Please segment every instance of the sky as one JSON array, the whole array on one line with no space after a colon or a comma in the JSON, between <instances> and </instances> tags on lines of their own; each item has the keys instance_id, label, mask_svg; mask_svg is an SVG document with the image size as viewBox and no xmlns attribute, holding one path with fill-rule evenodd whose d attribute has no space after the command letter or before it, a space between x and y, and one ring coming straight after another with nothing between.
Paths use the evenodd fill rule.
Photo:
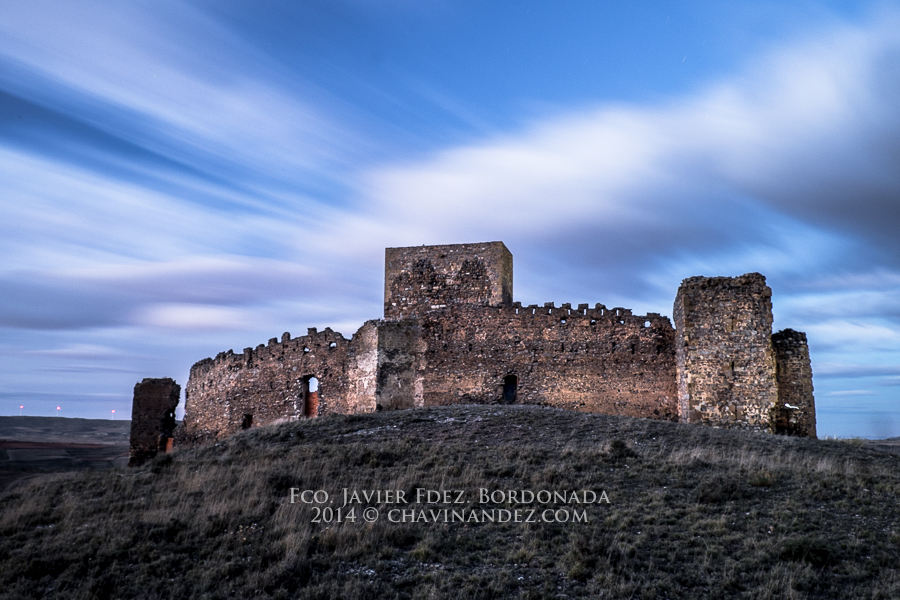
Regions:
<instances>
[{"instance_id":1,"label":"sky","mask_svg":"<svg viewBox=\"0 0 900 600\"><path fill-rule=\"evenodd\" d=\"M133 386L144 377L173 377L184 386L192 363L225 350L253 347L275 336L329 326L349 338L363 322L382 314L384 247L503 240L515 257L515 301L596 303L670 315L677 287L685 277L763 273L773 291L775 327L806 331L812 359L819 436L883 438L900 435L900 34L900 2L686 0L675 2L360 0L170 0L100 1L0 0L0 335L0 414L128 419Z\"/></svg>"}]
</instances>

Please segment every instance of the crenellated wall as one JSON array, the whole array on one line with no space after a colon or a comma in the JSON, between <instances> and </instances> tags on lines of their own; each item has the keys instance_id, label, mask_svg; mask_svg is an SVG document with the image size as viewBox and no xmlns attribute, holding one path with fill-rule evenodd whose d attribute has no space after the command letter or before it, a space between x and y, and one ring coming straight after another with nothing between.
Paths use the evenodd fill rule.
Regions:
<instances>
[{"instance_id":1,"label":"crenellated wall","mask_svg":"<svg viewBox=\"0 0 900 600\"><path fill-rule=\"evenodd\" d=\"M184 425L177 438L180 442L187 443L223 437L247 427L270 423L276 420L312 417L330 412L345 413L374 411L374 390L367 388L366 371L373 372L373 364L366 364L371 340L365 327L351 341L327 327L322 333L311 327L307 335L292 339L289 333L253 348L245 348L242 354L235 354L232 350L200 361L192 367L185 394L186 406ZM310 393L309 384L313 376L318 382L318 390Z\"/></svg>"},{"instance_id":2,"label":"crenellated wall","mask_svg":"<svg viewBox=\"0 0 900 600\"><path fill-rule=\"evenodd\" d=\"M480 306L508 306L512 304L513 278L513 266L512 255L502 242L398 248L387 248L385 252L385 287L384 318L390 320L415 317L433 309L465 305Z\"/></svg>"},{"instance_id":3,"label":"crenellated wall","mask_svg":"<svg viewBox=\"0 0 900 600\"><path fill-rule=\"evenodd\" d=\"M217 439L248 427L333 413L355 413L465 403L505 403L538 404L583 411L703 423L718 426L816 435L809 354L804 335L790 330L772 336L771 292L761 274L684 280L675 301L675 329L669 319L658 314L632 315L629 309L548 304L524 306L512 300L512 256L501 242L386 249L385 319L366 322L350 339L327 328L292 340L289 333L236 355L232 350L194 364L187 387L185 421L175 436L180 445ZM310 377L318 379L318 391L309 390Z\"/></svg>"}]
</instances>

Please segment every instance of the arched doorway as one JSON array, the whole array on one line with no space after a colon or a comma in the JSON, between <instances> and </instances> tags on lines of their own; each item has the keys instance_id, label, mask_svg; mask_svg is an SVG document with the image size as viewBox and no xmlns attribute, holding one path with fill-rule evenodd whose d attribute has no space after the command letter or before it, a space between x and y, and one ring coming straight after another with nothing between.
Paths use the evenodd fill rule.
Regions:
<instances>
[{"instance_id":1,"label":"arched doorway","mask_svg":"<svg viewBox=\"0 0 900 600\"><path fill-rule=\"evenodd\" d=\"M302 400L302 413L304 417L310 418L318 416L318 402L319 398L318 383L318 379L313 375L304 377L302 384L301 398Z\"/></svg>"},{"instance_id":2,"label":"arched doorway","mask_svg":"<svg viewBox=\"0 0 900 600\"><path fill-rule=\"evenodd\" d=\"M517 398L518 377L515 375L509 375L504 378L503 395L503 404L512 404L516 402Z\"/></svg>"}]
</instances>

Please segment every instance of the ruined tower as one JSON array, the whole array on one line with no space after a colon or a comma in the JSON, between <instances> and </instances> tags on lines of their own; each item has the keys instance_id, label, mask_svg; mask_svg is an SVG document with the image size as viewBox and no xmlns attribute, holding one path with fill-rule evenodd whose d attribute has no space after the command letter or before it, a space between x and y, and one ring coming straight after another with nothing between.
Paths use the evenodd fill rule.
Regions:
<instances>
[{"instance_id":1,"label":"ruined tower","mask_svg":"<svg viewBox=\"0 0 900 600\"><path fill-rule=\"evenodd\" d=\"M676 361L679 413L681 421L754 430L772 431L771 414L776 408L778 397L775 375L775 357L771 340L772 318L771 290L766 284L765 277L757 272L735 277L694 277L683 280L675 299L674 316L676 331Z\"/></svg>"},{"instance_id":2,"label":"ruined tower","mask_svg":"<svg viewBox=\"0 0 900 600\"><path fill-rule=\"evenodd\" d=\"M776 433L816 437L816 425L810 357L805 333L786 329L772 335L772 339L776 360L776 380L778 392L778 403L773 416L773 423Z\"/></svg>"},{"instance_id":3,"label":"ruined tower","mask_svg":"<svg viewBox=\"0 0 900 600\"><path fill-rule=\"evenodd\" d=\"M160 452L166 452L172 449L173 434L176 426L175 411L179 401L181 390L180 386L170 378L155 379L145 378L139 383L135 384L133 400L130 440L130 455L129 466L137 466L151 459Z\"/></svg>"},{"instance_id":4,"label":"ruined tower","mask_svg":"<svg viewBox=\"0 0 900 600\"><path fill-rule=\"evenodd\" d=\"M385 290L384 319L392 320L419 316L429 310L463 305L492 307L511 306L513 293L513 276L512 255L502 242L397 248L387 248L385 252Z\"/></svg>"}]
</instances>

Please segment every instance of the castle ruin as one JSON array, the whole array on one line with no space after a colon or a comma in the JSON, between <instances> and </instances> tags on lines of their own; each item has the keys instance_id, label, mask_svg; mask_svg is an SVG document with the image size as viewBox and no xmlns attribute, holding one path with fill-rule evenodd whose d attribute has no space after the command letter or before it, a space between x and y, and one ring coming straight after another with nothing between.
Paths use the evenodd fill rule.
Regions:
<instances>
[{"instance_id":1,"label":"castle ruin","mask_svg":"<svg viewBox=\"0 0 900 600\"><path fill-rule=\"evenodd\" d=\"M357 413L466 403L533 404L576 410L815 437L815 415L811 369L805 335L788 329L772 335L771 291L762 275L754 273L736 277L691 277L682 283L675 300L675 326L660 314L634 315L628 309L597 304L525 306L513 301L513 259L503 242L386 249L384 318L368 321L349 339L329 328L293 338L288 333L240 353L230 350L194 364L187 386L184 424L176 432L176 446L212 441L253 426L334 413Z\"/></svg>"}]
</instances>

